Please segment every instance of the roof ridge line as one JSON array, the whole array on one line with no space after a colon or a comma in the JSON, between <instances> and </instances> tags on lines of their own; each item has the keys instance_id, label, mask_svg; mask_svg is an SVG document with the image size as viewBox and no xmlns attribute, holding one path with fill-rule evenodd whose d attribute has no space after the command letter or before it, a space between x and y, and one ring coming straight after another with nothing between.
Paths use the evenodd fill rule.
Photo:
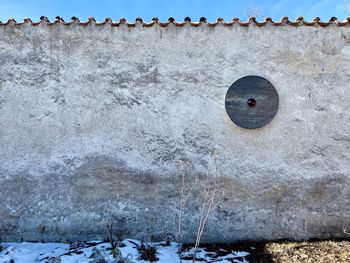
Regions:
<instances>
[{"instance_id":1,"label":"roof ridge line","mask_svg":"<svg viewBox=\"0 0 350 263\"><path fill-rule=\"evenodd\" d=\"M258 21L256 17L251 17L246 21L242 21L240 18L236 17L227 22L221 17L217 18L215 22L208 22L205 17L201 17L198 22L192 22L191 17L185 17L184 21L177 21L172 17L169 18L167 22L161 22L157 17L153 17L149 23L142 21L144 20L138 16L133 23L129 22L124 18L121 18L118 22L114 21L110 18L105 18L103 22L97 22L94 17L89 17L87 21L82 22L76 17L72 17L70 22L66 22L60 17L58 15L52 23L46 16L42 16L38 22L34 22L29 18L25 18L21 23L12 18L8 19L8 21L4 23L0 21L0 26L15 25L15 26L26 25L36 26L43 25L49 25L62 24L67 26L75 24L77 25L84 26L92 25L101 26L108 24L114 27L118 27L123 24L129 27L134 27L138 26L145 27L150 27L157 24L162 27L166 27L172 24L176 26L181 27L188 24L194 27L197 27L204 24L210 26L216 26L220 24L224 26L232 26L236 24L245 27L252 25L260 27L270 24L273 26L283 26L287 25L292 26L316 26L327 27L330 25L343 26L350 25L350 16L341 21L335 17L331 17L328 21L321 21L320 17L315 17L313 20L309 21L304 20L304 18L300 16L293 21L285 16L278 21L274 21L271 17L267 17L262 21Z\"/></svg>"}]
</instances>

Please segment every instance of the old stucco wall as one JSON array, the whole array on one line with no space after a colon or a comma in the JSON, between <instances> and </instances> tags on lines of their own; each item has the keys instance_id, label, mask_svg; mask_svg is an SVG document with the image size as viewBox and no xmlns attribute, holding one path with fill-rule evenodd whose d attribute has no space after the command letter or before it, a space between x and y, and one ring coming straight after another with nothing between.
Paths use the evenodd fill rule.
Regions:
<instances>
[{"instance_id":1,"label":"old stucco wall","mask_svg":"<svg viewBox=\"0 0 350 263\"><path fill-rule=\"evenodd\" d=\"M190 175L213 173L214 152L224 184L224 197L209 221L203 239L207 241L219 241L245 239L305 238L316 237L342 236L342 227L349 227L350 217L350 27L284 26L215 27L201 26L135 28L103 26L26 26L10 25L0 27L0 225L2 240L68 240L102 238L107 237L106 226L112 220L120 237L160 239L168 233L176 233L178 160L185 159L192 168L187 170ZM231 122L225 111L224 100L227 90L234 81L246 75L258 75L267 78L277 89L280 99L279 111L273 121L261 129L247 130L238 127ZM195 196L185 213L185 240L193 240L198 216L198 206Z\"/></svg>"}]
</instances>

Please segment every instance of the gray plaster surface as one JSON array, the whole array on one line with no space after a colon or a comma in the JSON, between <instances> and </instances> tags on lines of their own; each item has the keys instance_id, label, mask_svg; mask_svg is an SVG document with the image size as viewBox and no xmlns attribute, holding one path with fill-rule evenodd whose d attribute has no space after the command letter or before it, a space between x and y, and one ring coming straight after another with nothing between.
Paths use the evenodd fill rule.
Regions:
<instances>
[{"instance_id":1,"label":"gray plaster surface","mask_svg":"<svg viewBox=\"0 0 350 263\"><path fill-rule=\"evenodd\" d=\"M209 220L202 241L228 241L246 239L306 238L343 236L343 229L350 225L350 26L340 27L332 25L326 28L313 26L249 27L200 26L135 28L103 26L73 26L18 26L10 25L0 27L0 231L2 240L62 241L107 238L107 223L113 221L117 236L159 240L177 232L179 160L186 160L188 178L220 173L224 196ZM274 119L262 128L254 130L242 129L232 123L225 111L225 95L232 82L246 75L261 75L273 84L279 95L279 109ZM202 194L198 185L184 212L185 241L194 241L199 213L199 205Z\"/></svg>"}]
</instances>

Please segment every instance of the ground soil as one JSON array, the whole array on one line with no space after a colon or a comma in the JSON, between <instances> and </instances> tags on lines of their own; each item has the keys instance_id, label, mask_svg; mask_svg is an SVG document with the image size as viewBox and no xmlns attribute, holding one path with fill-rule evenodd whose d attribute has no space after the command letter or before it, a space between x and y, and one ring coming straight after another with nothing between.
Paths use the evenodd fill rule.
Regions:
<instances>
[{"instance_id":1,"label":"ground soil","mask_svg":"<svg viewBox=\"0 0 350 263\"><path fill-rule=\"evenodd\" d=\"M316 241L294 242L287 241L269 242L243 242L228 244L204 244L200 246L206 249L204 250L208 252L225 253L222 251L245 251L251 253L245 258L251 263L267 263L271 262L276 263L305 263L333 263L350 262L350 240L328 240L326 241ZM189 248L192 245L188 245Z\"/></svg>"},{"instance_id":2,"label":"ground soil","mask_svg":"<svg viewBox=\"0 0 350 263\"><path fill-rule=\"evenodd\" d=\"M271 255L272 262L285 262L292 263L301 262L316 263L350 262L350 241L319 241L317 242L307 242L295 243L291 242L277 243L269 243L265 246L265 250Z\"/></svg>"}]
</instances>

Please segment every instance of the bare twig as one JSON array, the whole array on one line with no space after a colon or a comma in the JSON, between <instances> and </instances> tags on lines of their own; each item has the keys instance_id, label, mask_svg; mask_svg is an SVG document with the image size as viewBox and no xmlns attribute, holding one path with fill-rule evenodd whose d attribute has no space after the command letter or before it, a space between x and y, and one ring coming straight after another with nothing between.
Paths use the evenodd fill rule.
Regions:
<instances>
[{"instance_id":1,"label":"bare twig","mask_svg":"<svg viewBox=\"0 0 350 263\"><path fill-rule=\"evenodd\" d=\"M350 236L350 234L344 226L344 224L342 224L343 233Z\"/></svg>"},{"instance_id":2,"label":"bare twig","mask_svg":"<svg viewBox=\"0 0 350 263\"><path fill-rule=\"evenodd\" d=\"M109 240L111 245L112 250L116 248L116 244L113 238L113 222L111 222L111 223L107 225L108 232L109 236Z\"/></svg>"},{"instance_id":3,"label":"bare twig","mask_svg":"<svg viewBox=\"0 0 350 263\"><path fill-rule=\"evenodd\" d=\"M193 258L191 263L195 263L197 252L201 239L203 233L208 219L211 213L217 206L221 199L220 186L221 188L220 180L220 176L219 171L217 165L217 161L214 156L215 162L215 175L214 182L212 182L212 178L208 175L208 180L203 184L205 196L201 206L200 213L200 218L197 232L195 245ZM211 184L214 183L214 185Z\"/></svg>"},{"instance_id":4,"label":"bare twig","mask_svg":"<svg viewBox=\"0 0 350 263\"><path fill-rule=\"evenodd\" d=\"M186 188L186 176L185 165L184 161L180 161L180 167L181 171L180 175L179 194L179 203L180 203L178 219L178 241L181 242L183 241L183 220L184 210L191 195L194 187L197 183L197 179L193 178L190 182L190 186L188 190L186 192L185 186Z\"/></svg>"},{"instance_id":5,"label":"bare twig","mask_svg":"<svg viewBox=\"0 0 350 263\"><path fill-rule=\"evenodd\" d=\"M261 10L260 6L258 6L255 4L249 3L249 1L246 7L246 15L248 20L251 17L259 18L261 14Z\"/></svg>"},{"instance_id":6,"label":"bare twig","mask_svg":"<svg viewBox=\"0 0 350 263\"><path fill-rule=\"evenodd\" d=\"M57 257L60 257L73 254L83 249L99 245L107 242L101 241L101 242L97 242L87 243L87 245L85 247L73 249L68 252L58 255ZM43 258L38 261L42 261L49 258L51 256L47 256Z\"/></svg>"},{"instance_id":7,"label":"bare twig","mask_svg":"<svg viewBox=\"0 0 350 263\"><path fill-rule=\"evenodd\" d=\"M191 181L190 179L190 185L188 190L186 190L186 175L185 162L181 160L182 161L179 161L180 170L179 187L179 201L178 222L178 253L180 261L180 263L182 262L181 255L181 249L183 241L183 221L184 211L189 199L192 194L192 191L194 187L197 183L197 179L193 177Z\"/></svg>"},{"instance_id":8,"label":"bare twig","mask_svg":"<svg viewBox=\"0 0 350 263\"><path fill-rule=\"evenodd\" d=\"M127 241L135 245L137 247L135 248L140 248L140 245L139 245L135 242L131 240L129 240Z\"/></svg>"},{"instance_id":9,"label":"bare twig","mask_svg":"<svg viewBox=\"0 0 350 263\"><path fill-rule=\"evenodd\" d=\"M197 231L196 235L195 250L192 262L195 262L197 252L206 224L211 213L217 206L221 199L221 195L220 190L221 187L219 170L217 166L217 161L216 156L214 156L215 164L215 172L213 177L209 172L204 179L199 180L197 176L192 176L191 178L187 178L186 167L187 163L183 161L179 161L179 168L180 168L178 189L179 191L179 200L178 223L178 252L180 263L182 262L181 253L181 249L184 235L183 230L183 220L187 205L191 198L194 198L193 191L195 187L203 190L203 197L199 199L200 205L200 209L199 222Z\"/></svg>"}]
</instances>

